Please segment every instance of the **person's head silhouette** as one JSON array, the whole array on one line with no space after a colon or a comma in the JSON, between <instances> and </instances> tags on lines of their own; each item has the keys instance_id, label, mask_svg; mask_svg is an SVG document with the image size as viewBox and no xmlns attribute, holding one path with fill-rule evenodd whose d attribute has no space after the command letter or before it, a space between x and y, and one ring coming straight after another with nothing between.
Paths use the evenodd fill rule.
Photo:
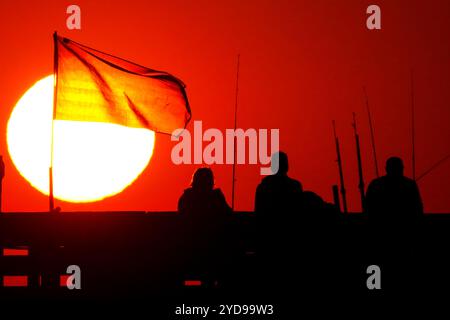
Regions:
<instances>
[{"instance_id":1,"label":"person's head silhouette","mask_svg":"<svg viewBox=\"0 0 450 320\"><path fill-rule=\"evenodd\" d=\"M201 191L209 191L213 189L214 185L214 179L212 170L209 168L203 167L205 168L200 168L195 171L193 175L191 185L193 189Z\"/></svg>"},{"instance_id":2,"label":"person's head silhouette","mask_svg":"<svg viewBox=\"0 0 450 320\"><path fill-rule=\"evenodd\" d=\"M288 161L288 157L286 153L281 151L279 151L273 154L272 155L271 160L272 172L274 172L274 174L281 175L287 175L287 173L289 168Z\"/></svg>"},{"instance_id":3,"label":"person's head silhouette","mask_svg":"<svg viewBox=\"0 0 450 320\"><path fill-rule=\"evenodd\" d=\"M397 177L405 175L404 174L404 167L402 159L398 157L390 157L386 162L386 172L387 176Z\"/></svg>"}]
</instances>

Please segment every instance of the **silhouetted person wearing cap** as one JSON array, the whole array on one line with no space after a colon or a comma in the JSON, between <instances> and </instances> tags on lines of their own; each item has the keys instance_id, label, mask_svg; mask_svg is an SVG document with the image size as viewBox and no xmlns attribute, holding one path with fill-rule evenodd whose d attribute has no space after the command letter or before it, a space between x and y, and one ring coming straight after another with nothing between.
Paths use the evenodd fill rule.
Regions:
<instances>
[{"instance_id":1,"label":"silhouetted person wearing cap","mask_svg":"<svg viewBox=\"0 0 450 320\"><path fill-rule=\"evenodd\" d=\"M367 208L370 222L376 224L410 224L415 222L423 213L423 207L418 187L415 181L404 176L404 170L403 161L397 157L390 157L386 163L386 175L372 181L369 186L366 194Z\"/></svg>"},{"instance_id":2,"label":"silhouetted person wearing cap","mask_svg":"<svg viewBox=\"0 0 450 320\"><path fill-rule=\"evenodd\" d=\"M182 216L186 234L187 256L188 262L188 273L200 273L206 282L217 280L218 270L225 255L224 250L227 246L226 236L227 222L227 215L231 214L231 209L228 205L221 190L214 187L214 179L212 170L209 168L200 168L195 171L192 178L191 187L185 189L178 202L178 211Z\"/></svg>"}]
</instances>

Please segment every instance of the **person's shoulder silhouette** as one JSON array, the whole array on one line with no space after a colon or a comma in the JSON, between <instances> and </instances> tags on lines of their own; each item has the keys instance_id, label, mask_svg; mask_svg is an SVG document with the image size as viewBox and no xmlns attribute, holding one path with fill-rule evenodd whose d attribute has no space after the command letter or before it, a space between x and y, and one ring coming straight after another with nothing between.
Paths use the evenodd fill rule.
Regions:
<instances>
[{"instance_id":1,"label":"person's shoulder silhouette","mask_svg":"<svg viewBox=\"0 0 450 320\"><path fill-rule=\"evenodd\" d=\"M394 223L398 223L407 222L417 218L423 214L423 205L418 187L415 181L404 176L404 167L402 159L398 157L391 157L386 162L386 175L375 179L369 184L366 194L366 202L369 219L373 221L388 221Z\"/></svg>"},{"instance_id":2,"label":"person's shoulder silhouette","mask_svg":"<svg viewBox=\"0 0 450 320\"><path fill-rule=\"evenodd\" d=\"M308 212L309 213L320 213L324 211L326 206L326 204L322 198L314 192L310 191L304 191L302 197L302 204L304 211Z\"/></svg>"},{"instance_id":3,"label":"person's shoulder silhouette","mask_svg":"<svg viewBox=\"0 0 450 320\"><path fill-rule=\"evenodd\" d=\"M272 155L272 166L278 169L275 174L263 178L256 191L255 202L255 212L263 212L277 210L291 210L298 207L302 190L302 186L299 181L291 178L287 175L289 169L288 158L286 153L280 151Z\"/></svg>"}]
</instances>

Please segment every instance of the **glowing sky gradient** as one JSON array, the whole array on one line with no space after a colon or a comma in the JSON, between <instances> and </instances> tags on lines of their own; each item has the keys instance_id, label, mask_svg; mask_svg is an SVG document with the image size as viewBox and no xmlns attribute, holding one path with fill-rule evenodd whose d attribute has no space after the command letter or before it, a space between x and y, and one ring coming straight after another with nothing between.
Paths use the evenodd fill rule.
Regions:
<instances>
[{"instance_id":1,"label":"glowing sky gradient","mask_svg":"<svg viewBox=\"0 0 450 320\"><path fill-rule=\"evenodd\" d=\"M417 175L421 173L450 152L448 120L450 116L450 2L445 0L423 1L376 1L382 11L382 31L367 31L365 10L372 1L268 1L264 0L234 1L75 1L82 9L82 31L69 31L65 26L67 1L1 1L0 8L0 37L2 41L0 82L2 87L0 119L1 125L0 152L4 157L7 171L4 183L4 211L46 211L48 206L48 199L29 185L14 167L8 154L6 140L6 125L13 107L26 90L35 82L53 71L52 33L56 30L63 36L152 68L167 71L185 81L194 120L202 120L204 128L232 129L237 53L241 56L238 128L279 128L281 148L289 154L291 163L291 176L301 180L305 189L315 191L331 202L331 185L339 182L331 122L335 119L341 144L350 210L359 210L358 184L355 149L351 124L353 110L358 114L366 185L374 176L369 133L362 88L366 86L372 108L380 169L388 156L399 155L405 159L405 173L411 174L410 93L410 71L414 69L415 85ZM179 196L188 184L195 165L177 166L171 163L170 152L175 143L165 136L156 136L154 154L148 166L137 180L121 194L93 204L57 203L65 210L174 210ZM450 162L446 162L419 182L427 212L450 212ZM257 166L237 166L236 209L249 210L253 209L254 191L261 178ZM231 202L231 166L213 166L217 185Z\"/></svg>"}]
</instances>

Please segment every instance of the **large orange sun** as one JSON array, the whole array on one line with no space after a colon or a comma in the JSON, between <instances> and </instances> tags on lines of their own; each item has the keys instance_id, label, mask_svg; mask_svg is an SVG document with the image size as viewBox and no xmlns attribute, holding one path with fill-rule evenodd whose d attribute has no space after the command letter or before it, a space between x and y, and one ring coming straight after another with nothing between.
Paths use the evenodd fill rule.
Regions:
<instances>
[{"instance_id":1,"label":"large orange sun","mask_svg":"<svg viewBox=\"0 0 450 320\"><path fill-rule=\"evenodd\" d=\"M56 120L54 124L54 155L53 168L54 196L61 200L72 202L91 202L100 200L119 193L132 183L142 172L148 164L153 152L155 137L154 132L146 129L131 128L113 124L102 123ZM47 195L49 191L49 182L48 169L50 165L51 137L51 126L53 107L53 76L51 75L35 83L21 98L16 105L10 117L7 128L7 141L9 153L14 164L20 173L34 188Z\"/></svg>"}]
</instances>

